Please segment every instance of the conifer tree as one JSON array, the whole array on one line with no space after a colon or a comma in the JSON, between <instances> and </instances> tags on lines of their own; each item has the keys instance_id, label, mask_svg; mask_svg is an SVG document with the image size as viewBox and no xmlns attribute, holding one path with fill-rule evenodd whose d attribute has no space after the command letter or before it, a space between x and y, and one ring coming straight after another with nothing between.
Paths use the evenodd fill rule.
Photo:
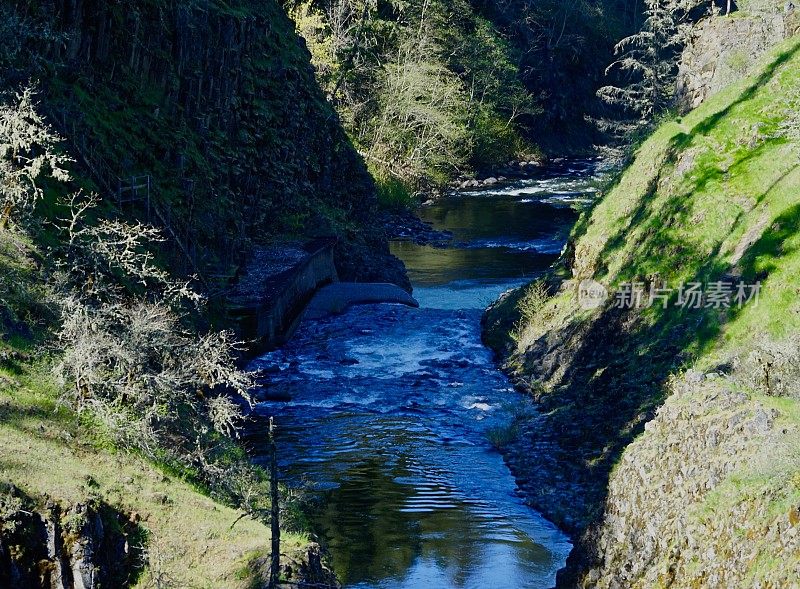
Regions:
<instances>
[{"instance_id":1,"label":"conifer tree","mask_svg":"<svg viewBox=\"0 0 800 589\"><path fill-rule=\"evenodd\" d=\"M614 78L616 83L602 87L598 92L600 99L610 106L616 116L598 121L601 130L622 141L651 123L656 116L669 108L673 101L679 57L686 43L692 25L691 17L703 3L699 0L646 0L645 20L640 31L621 40L615 47L616 60L606 69L606 75Z\"/></svg>"}]
</instances>

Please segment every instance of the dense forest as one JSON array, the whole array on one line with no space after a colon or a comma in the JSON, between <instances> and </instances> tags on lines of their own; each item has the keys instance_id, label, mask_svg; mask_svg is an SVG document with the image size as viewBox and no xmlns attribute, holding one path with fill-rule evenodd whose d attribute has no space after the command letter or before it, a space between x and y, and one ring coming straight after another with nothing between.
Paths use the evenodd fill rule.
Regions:
<instances>
[{"instance_id":1,"label":"dense forest","mask_svg":"<svg viewBox=\"0 0 800 589\"><path fill-rule=\"evenodd\" d=\"M402 192L440 186L461 175L496 168L511 160L528 159L549 149L562 154L569 151L588 151L600 136L584 118L603 111L595 95L603 80L603 71L612 58L614 43L636 28L643 18L642 7L633 2L589 1L574 3L552 2L477 2L336 0L287 2L287 8L310 50L320 84L340 115L345 128L379 182L379 187L387 200L402 198Z\"/></svg>"}]
</instances>

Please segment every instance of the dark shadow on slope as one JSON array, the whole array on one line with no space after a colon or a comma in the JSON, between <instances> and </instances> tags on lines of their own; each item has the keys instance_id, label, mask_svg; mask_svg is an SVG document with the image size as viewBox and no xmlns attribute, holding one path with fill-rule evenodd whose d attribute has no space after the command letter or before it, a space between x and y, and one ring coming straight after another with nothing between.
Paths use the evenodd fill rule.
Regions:
<instances>
[{"instance_id":1,"label":"dark shadow on slope","mask_svg":"<svg viewBox=\"0 0 800 589\"><path fill-rule=\"evenodd\" d=\"M628 218L625 228L612 239L607 242L600 259L606 258L615 251L621 248L625 241L630 228L635 227L640 220L647 217L647 212L655 195L663 170L671 170L680 155L699 137L708 135L727 116L738 106L752 99L758 91L772 79L779 69L795 56L800 50L800 42L794 46L780 53L769 65L738 97L725 107L707 117L692 127L691 131L678 133L673 136L666 151L666 156L662 162L654 163L660 171L651 181L638 203L636 209ZM703 189L711 181L722 178L724 174L758 156L769 144L762 144L755 150L746 151L743 158L739 159L725 172L718 169L709 171L695 183L695 190ZM584 212L575 226L568 248L570 252L574 244L587 232L592 211L600 201L598 199L592 207ZM606 194L618 185L621 175L604 190Z\"/></svg>"},{"instance_id":2,"label":"dark shadow on slope","mask_svg":"<svg viewBox=\"0 0 800 589\"><path fill-rule=\"evenodd\" d=\"M602 515L610 472L627 445L641 432L665 398L667 379L712 345L725 323L736 316L738 310L709 308L683 309L675 305L677 293L673 293L669 306L636 311L607 307L596 321L574 323L535 342L522 360L524 374L537 376L526 384L536 393L544 414L540 421L522 436L513 452L525 456L527 479L521 482L533 504L565 528L577 534ZM606 245L600 260L619 254L633 227L642 228L636 249L636 261L630 259L621 279L657 283L660 279L653 269L683 263L690 264L693 269L689 280L703 283L735 277L764 279L771 267L768 259L785 254L784 243L797 230L800 214L796 208L783 214L777 230L761 236L735 268L720 257L721 242L746 212L733 209L716 242L685 243L677 229L697 225L685 201L694 187L721 180L722 174L750 164L774 143L768 142L753 149L742 149L726 172L711 166L701 170L685 193L671 196L666 202L655 207L656 176L647 195L638 204L628 225ZM709 133L734 106L748 99L769 80L770 76L799 50L797 46L781 54L740 98L695 126L691 133L674 137L664 168L688 146L697 133ZM793 171L789 170L776 177L755 200L757 204ZM753 260L759 260L760 275ZM548 384L545 392L539 383Z\"/></svg>"}]
</instances>

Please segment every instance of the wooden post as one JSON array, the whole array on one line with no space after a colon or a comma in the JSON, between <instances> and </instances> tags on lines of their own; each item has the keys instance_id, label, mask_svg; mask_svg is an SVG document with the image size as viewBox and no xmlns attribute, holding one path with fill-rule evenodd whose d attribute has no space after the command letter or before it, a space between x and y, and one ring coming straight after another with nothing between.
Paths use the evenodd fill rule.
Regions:
<instances>
[{"instance_id":1,"label":"wooden post","mask_svg":"<svg viewBox=\"0 0 800 589\"><path fill-rule=\"evenodd\" d=\"M150 197L151 189L151 178L149 174L147 177L147 220L148 224L151 224Z\"/></svg>"},{"instance_id":2,"label":"wooden post","mask_svg":"<svg viewBox=\"0 0 800 589\"><path fill-rule=\"evenodd\" d=\"M270 463L271 518L271 557L269 589L278 589L279 585L280 559L279 495L278 479L277 472L277 452L274 435L274 418L270 416L269 429Z\"/></svg>"}]
</instances>

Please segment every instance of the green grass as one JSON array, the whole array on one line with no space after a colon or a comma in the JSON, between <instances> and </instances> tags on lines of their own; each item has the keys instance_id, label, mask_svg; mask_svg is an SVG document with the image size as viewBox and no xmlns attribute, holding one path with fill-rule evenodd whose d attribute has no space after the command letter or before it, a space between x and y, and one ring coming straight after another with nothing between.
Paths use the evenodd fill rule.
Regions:
<instances>
[{"instance_id":1,"label":"green grass","mask_svg":"<svg viewBox=\"0 0 800 589\"><path fill-rule=\"evenodd\" d=\"M53 336L48 330L53 314L46 302L49 295L38 265L41 256L29 239L11 230L0 232L0 347L0 485L12 484L37 502L44 503L48 497L66 507L97 499L126 514L136 514L146 535L151 564L138 579L138 586L151 587L156 576L172 579L178 587L250 587L255 580L256 571L249 566L254 554L263 555L269 551L270 531L265 525L246 517L230 528L242 513L211 498L209 490L198 484L187 470L155 463L118 449L109 433L87 413L78 416L57 403L60 391L50 368L52 360L47 353ZM283 532L285 552L298 552L308 541L302 534ZM232 446L227 452L242 451Z\"/></svg>"},{"instance_id":2,"label":"green grass","mask_svg":"<svg viewBox=\"0 0 800 589\"><path fill-rule=\"evenodd\" d=\"M691 343L698 354L722 343L733 346L758 326L776 337L800 329L800 308L791 277L796 275L800 258L797 254L798 237L795 231L800 214L797 189L800 184L800 161L795 148L776 136L777 125L785 107L782 99L800 87L800 58L796 38L778 47L758 74L730 88L684 118L665 123L639 148L634 162L611 191L578 226L574 238L577 243L576 269L578 278L594 278L613 288L624 282L641 281L657 276L673 289L686 282L717 280L727 275L729 280L762 281L761 304L719 315L703 313L704 328ZM664 313L653 311L649 322L666 331L687 320L671 309Z\"/></svg>"},{"instance_id":3,"label":"green grass","mask_svg":"<svg viewBox=\"0 0 800 589\"><path fill-rule=\"evenodd\" d=\"M416 203L414 190L401 180L395 177L382 175L374 170L378 202L381 207L388 210L411 209Z\"/></svg>"},{"instance_id":4,"label":"green grass","mask_svg":"<svg viewBox=\"0 0 800 589\"><path fill-rule=\"evenodd\" d=\"M32 497L48 497L67 506L98 497L123 513L136 514L147 532L151 566L146 569L137 586L148 587L156 574L172 579L176 586L246 588L255 580L249 564L255 555L262 556L269 551L270 532L264 524L245 518L231 527L242 513L212 500L189 483L137 456L116 450L111 439L89 419L78 417L56 404L57 388L44 364L32 363L12 367L0 365L0 482L13 484ZM299 550L308 540L301 534L283 532L282 547L288 553Z\"/></svg>"},{"instance_id":5,"label":"green grass","mask_svg":"<svg viewBox=\"0 0 800 589\"><path fill-rule=\"evenodd\" d=\"M684 117L665 120L637 147L631 165L606 189L602 197L577 223L571 238L569 269L559 291L544 302L538 301L516 333L510 317L525 317L527 304L521 292L508 297L487 313L488 341L512 348L507 367L537 395L545 418L562 437L569 458L605 482L622 454L669 395L670 377L691 366L710 370L748 352L760 336L779 339L800 333L800 163L798 148L776 134L788 100L800 90L800 38L784 41L754 67L755 74L731 86ZM668 308L657 307L625 312L608 305L596 310L581 310L576 295L581 279L599 280L613 293L625 282L663 282L673 290ZM674 304L681 283L719 281L762 283L759 302L728 309L681 309ZM731 487L731 502L761 488L775 489L800 471L797 461L789 462L783 448L763 456L762 468L756 478L742 472L740 488ZM793 399L770 400L789 428L800 428L798 402ZM513 341L496 336L496 327L515 334ZM602 512L604 496L599 492L595 512ZM785 500L778 492L768 502Z\"/></svg>"}]
</instances>

